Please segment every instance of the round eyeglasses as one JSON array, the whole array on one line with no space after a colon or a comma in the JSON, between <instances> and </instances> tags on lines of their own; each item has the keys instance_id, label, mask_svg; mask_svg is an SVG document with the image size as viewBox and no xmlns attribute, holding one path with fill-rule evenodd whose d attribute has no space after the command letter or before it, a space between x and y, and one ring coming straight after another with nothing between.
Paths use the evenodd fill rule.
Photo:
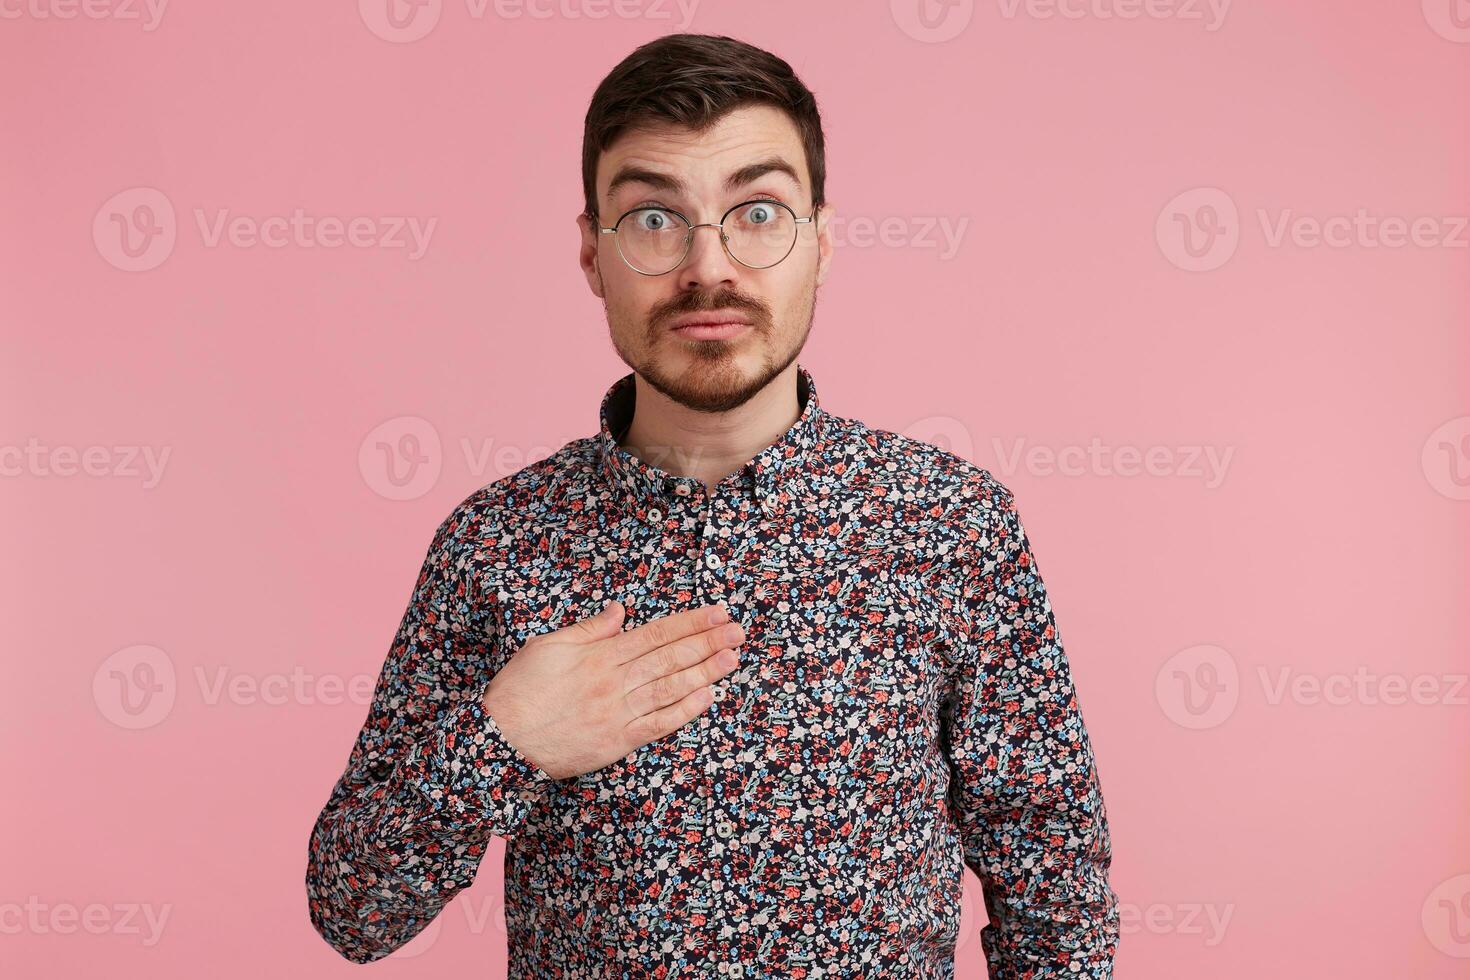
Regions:
<instances>
[{"instance_id":1,"label":"round eyeglasses","mask_svg":"<svg viewBox=\"0 0 1470 980\"><path fill-rule=\"evenodd\" d=\"M601 234L613 235L620 257L637 273L653 276L671 272L683 263L691 248L695 228L718 227L726 253L737 263L752 269L770 268L785 259L794 248L800 225L812 222L815 216L799 217L787 205L771 200L753 200L736 205L726 212L719 223L693 224L682 214L670 208L655 206L641 206L624 213L612 227L599 227Z\"/></svg>"}]
</instances>

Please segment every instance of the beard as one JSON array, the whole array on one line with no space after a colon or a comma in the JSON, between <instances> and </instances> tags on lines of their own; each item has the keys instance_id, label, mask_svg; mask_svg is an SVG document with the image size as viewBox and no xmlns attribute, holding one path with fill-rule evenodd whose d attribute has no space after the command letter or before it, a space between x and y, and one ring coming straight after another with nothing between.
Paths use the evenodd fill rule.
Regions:
<instances>
[{"instance_id":1,"label":"beard","mask_svg":"<svg viewBox=\"0 0 1470 980\"><path fill-rule=\"evenodd\" d=\"M769 310L764 303L730 289L713 292L686 292L650 310L643 332L644 342L637 351L618 341L620 330L611 330L613 345L622 360L649 385L674 402L697 412L716 413L731 411L749 401L790 365L803 349L814 319L816 291L813 283L799 335L783 346ZM752 328L735 338L684 340L670 336L667 324L682 315L728 308L744 315ZM676 344L695 363L678 374L669 369L658 353L669 343ZM761 353L760 365L752 374L746 374L739 356L744 345L754 345Z\"/></svg>"}]
</instances>

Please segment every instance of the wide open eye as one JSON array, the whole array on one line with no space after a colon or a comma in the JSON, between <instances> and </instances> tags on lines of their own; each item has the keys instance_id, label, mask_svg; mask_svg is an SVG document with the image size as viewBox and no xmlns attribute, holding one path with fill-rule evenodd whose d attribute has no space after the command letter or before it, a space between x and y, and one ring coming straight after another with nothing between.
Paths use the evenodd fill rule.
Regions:
<instances>
[{"instance_id":1,"label":"wide open eye","mask_svg":"<svg viewBox=\"0 0 1470 980\"><path fill-rule=\"evenodd\" d=\"M630 218L630 223L636 231L649 233L681 230L684 224L679 218L670 212L659 209L651 208L635 212Z\"/></svg>"},{"instance_id":2,"label":"wide open eye","mask_svg":"<svg viewBox=\"0 0 1470 980\"><path fill-rule=\"evenodd\" d=\"M764 226L780 220L782 216L782 210L776 205L764 202L754 202L737 211L734 216L738 222L754 227Z\"/></svg>"}]
</instances>

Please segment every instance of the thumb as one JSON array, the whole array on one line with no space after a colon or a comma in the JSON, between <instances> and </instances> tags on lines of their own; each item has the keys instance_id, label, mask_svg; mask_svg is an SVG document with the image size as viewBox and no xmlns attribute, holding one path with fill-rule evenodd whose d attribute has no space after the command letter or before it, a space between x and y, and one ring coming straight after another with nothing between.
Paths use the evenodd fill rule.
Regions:
<instances>
[{"instance_id":1,"label":"thumb","mask_svg":"<svg viewBox=\"0 0 1470 980\"><path fill-rule=\"evenodd\" d=\"M609 600L598 613L576 623L585 639L590 640L605 639L615 635L620 631L626 609L616 600Z\"/></svg>"}]
</instances>

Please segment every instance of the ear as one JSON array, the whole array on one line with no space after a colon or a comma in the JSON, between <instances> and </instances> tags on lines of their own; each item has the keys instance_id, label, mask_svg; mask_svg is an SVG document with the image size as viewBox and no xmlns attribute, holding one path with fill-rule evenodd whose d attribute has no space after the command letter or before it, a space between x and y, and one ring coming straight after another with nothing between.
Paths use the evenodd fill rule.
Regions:
<instances>
[{"instance_id":1,"label":"ear","mask_svg":"<svg viewBox=\"0 0 1470 980\"><path fill-rule=\"evenodd\" d=\"M834 212L833 205L829 202L823 204L817 211L816 231L818 248L818 263L816 273L816 282L819 286L825 281L835 250L834 234L829 221Z\"/></svg>"},{"instance_id":2,"label":"ear","mask_svg":"<svg viewBox=\"0 0 1470 980\"><path fill-rule=\"evenodd\" d=\"M599 241L602 237L595 219L583 212L577 218L580 234L579 263L592 293L600 299L605 298L600 267L600 258Z\"/></svg>"}]
</instances>

